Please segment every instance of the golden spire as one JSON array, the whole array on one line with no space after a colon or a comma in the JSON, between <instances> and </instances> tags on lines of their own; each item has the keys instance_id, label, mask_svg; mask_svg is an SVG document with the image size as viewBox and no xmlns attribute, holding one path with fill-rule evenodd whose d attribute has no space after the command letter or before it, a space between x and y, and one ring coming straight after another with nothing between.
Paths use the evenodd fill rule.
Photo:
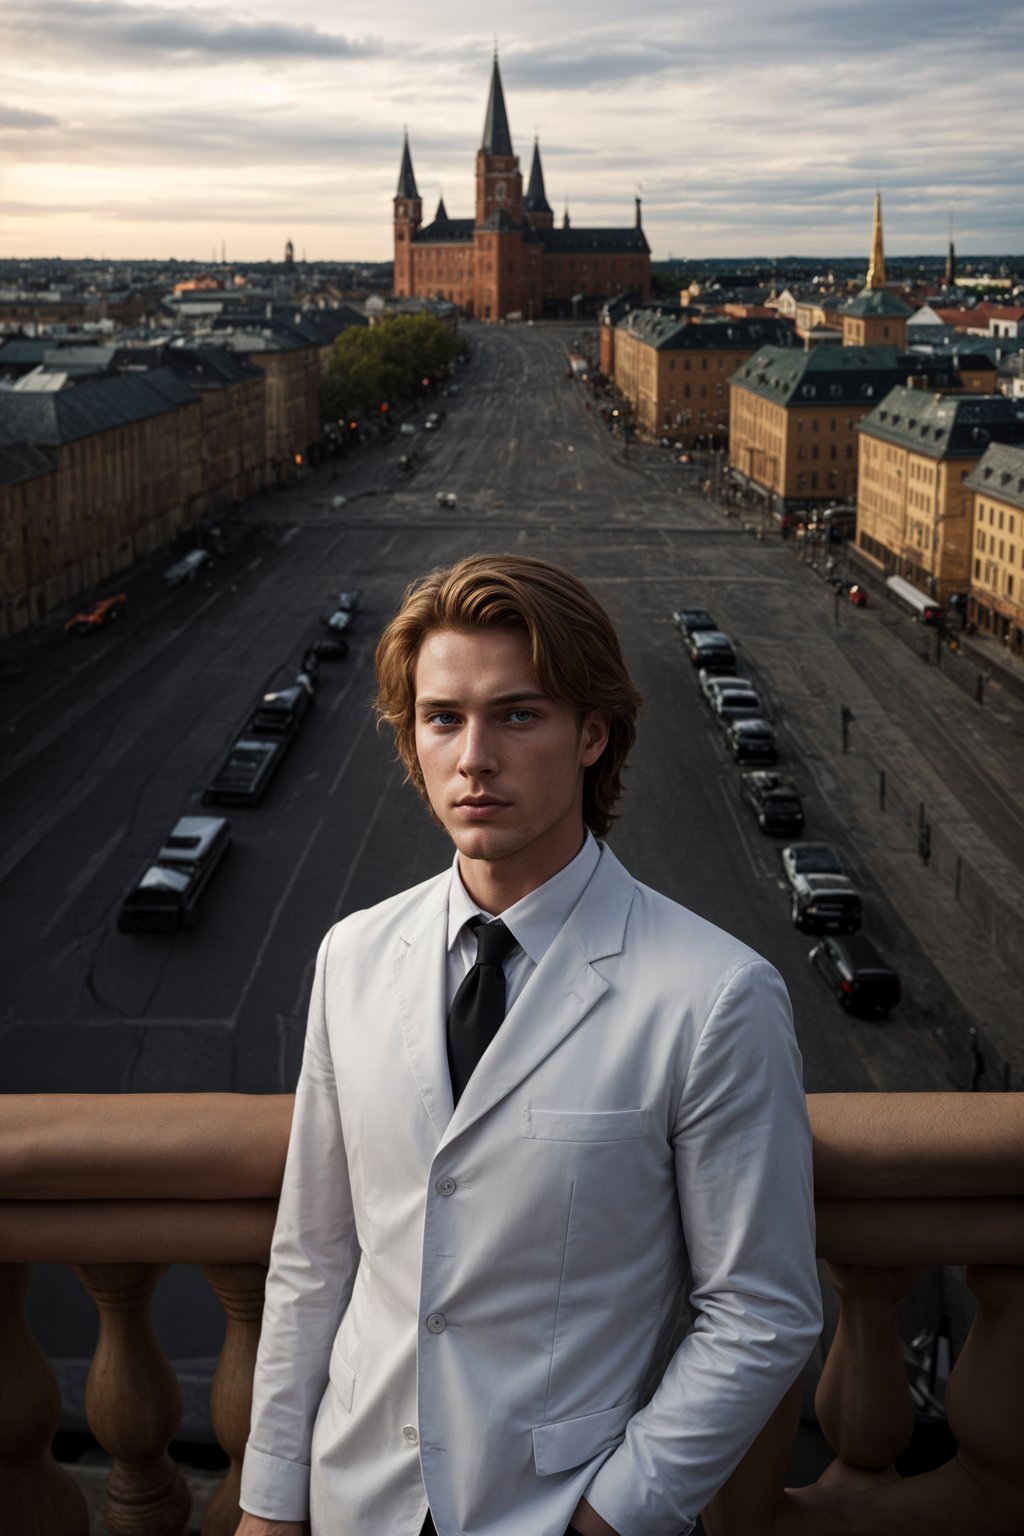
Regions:
<instances>
[{"instance_id":1,"label":"golden spire","mask_svg":"<svg viewBox=\"0 0 1024 1536\"><path fill-rule=\"evenodd\" d=\"M874 209L872 248L867 277L866 288L873 290L885 288L886 279L880 191L876 191Z\"/></svg>"}]
</instances>

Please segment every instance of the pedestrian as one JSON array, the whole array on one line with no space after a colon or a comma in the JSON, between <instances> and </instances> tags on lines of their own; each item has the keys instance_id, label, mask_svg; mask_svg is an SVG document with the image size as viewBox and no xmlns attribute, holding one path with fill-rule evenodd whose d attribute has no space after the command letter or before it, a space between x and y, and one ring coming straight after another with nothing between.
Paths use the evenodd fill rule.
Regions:
<instances>
[{"instance_id":1,"label":"pedestrian","mask_svg":"<svg viewBox=\"0 0 1024 1536\"><path fill-rule=\"evenodd\" d=\"M778 973L746 946L632 878L607 845L639 703L610 620L591 593L568 572L522 555L475 556L429 574L409 589L376 649L378 719L392 730L407 776L456 847L446 871L334 926L320 948L271 1261L242 1486L240 1536L319 1536L637 1536L686 1532L738 1463L801 1370L819 1332L809 1129L788 999ZM680 1343L679 1315L687 1301L692 1320Z\"/></svg>"}]
</instances>

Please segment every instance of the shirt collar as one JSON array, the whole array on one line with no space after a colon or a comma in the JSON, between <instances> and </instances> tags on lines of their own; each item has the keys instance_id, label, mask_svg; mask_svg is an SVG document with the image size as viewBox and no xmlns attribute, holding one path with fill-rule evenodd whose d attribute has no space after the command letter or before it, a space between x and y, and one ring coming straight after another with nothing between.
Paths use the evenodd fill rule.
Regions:
<instances>
[{"instance_id":1,"label":"shirt collar","mask_svg":"<svg viewBox=\"0 0 1024 1536\"><path fill-rule=\"evenodd\" d=\"M538 964L578 903L599 862L601 849L588 828L583 846L575 858L547 881L500 914L501 918L532 962ZM453 862L448 915L447 947L451 952L467 920L478 915L490 922L492 915L484 913L468 894L460 877L457 853Z\"/></svg>"}]
</instances>

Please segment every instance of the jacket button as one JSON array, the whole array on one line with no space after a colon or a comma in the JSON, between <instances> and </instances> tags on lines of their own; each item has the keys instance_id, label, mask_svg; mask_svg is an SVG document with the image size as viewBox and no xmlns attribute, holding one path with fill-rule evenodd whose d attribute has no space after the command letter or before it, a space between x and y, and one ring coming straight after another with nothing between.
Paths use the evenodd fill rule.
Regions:
<instances>
[{"instance_id":1,"label":"jacket button","mask_svg":"<svg viewBox=\"0 0 1024 1536\"><path fill-rule=\"evenodd\" d=\"M451 1196L456 1190L456 1181L449 1176L443 1176L436 1181L435 1188L438 1194L445 1197Z\"/></svg>"},{"instance_id":2,"label":"jacket button","mask_svg":"<svg viewBox=\"0 0 1024 1536\"><path fill-rule=\"evenodd\" d=\"M402 1430L403 1437L410 1445L414 1445L418 1444L418 1433L416 1428L411 1425L405 1425Z\"/></svg>"},{"instance_id":3,"label":"jacket button","mask_svg":"<svg viewBox=\"0 0 1024 1536\"><path fill-rule=\"evenodd\" d=\"M443 1332L447 1325L445 1317L439 1313L433 1313L428 1316L426 1320L426 1325L429 1331L435 1334L439 1334Z\"/></svg>"}]
</instances>

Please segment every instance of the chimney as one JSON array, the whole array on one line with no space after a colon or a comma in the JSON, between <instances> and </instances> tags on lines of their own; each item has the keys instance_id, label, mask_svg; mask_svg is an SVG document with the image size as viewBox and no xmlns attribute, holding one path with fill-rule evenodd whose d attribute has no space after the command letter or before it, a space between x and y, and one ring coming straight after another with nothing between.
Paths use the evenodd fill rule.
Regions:
<instances>
[{"instance_id":1,"label":"chimney","mask_svg":"<svg viewBox=\"0 0 1024 1536\"><path fill-rule=\"evenodd\" d=\"M635 196L635 225L638 229L642 227L641 214L641 200L640 196Z\"/></svg>"}]
</instances>

